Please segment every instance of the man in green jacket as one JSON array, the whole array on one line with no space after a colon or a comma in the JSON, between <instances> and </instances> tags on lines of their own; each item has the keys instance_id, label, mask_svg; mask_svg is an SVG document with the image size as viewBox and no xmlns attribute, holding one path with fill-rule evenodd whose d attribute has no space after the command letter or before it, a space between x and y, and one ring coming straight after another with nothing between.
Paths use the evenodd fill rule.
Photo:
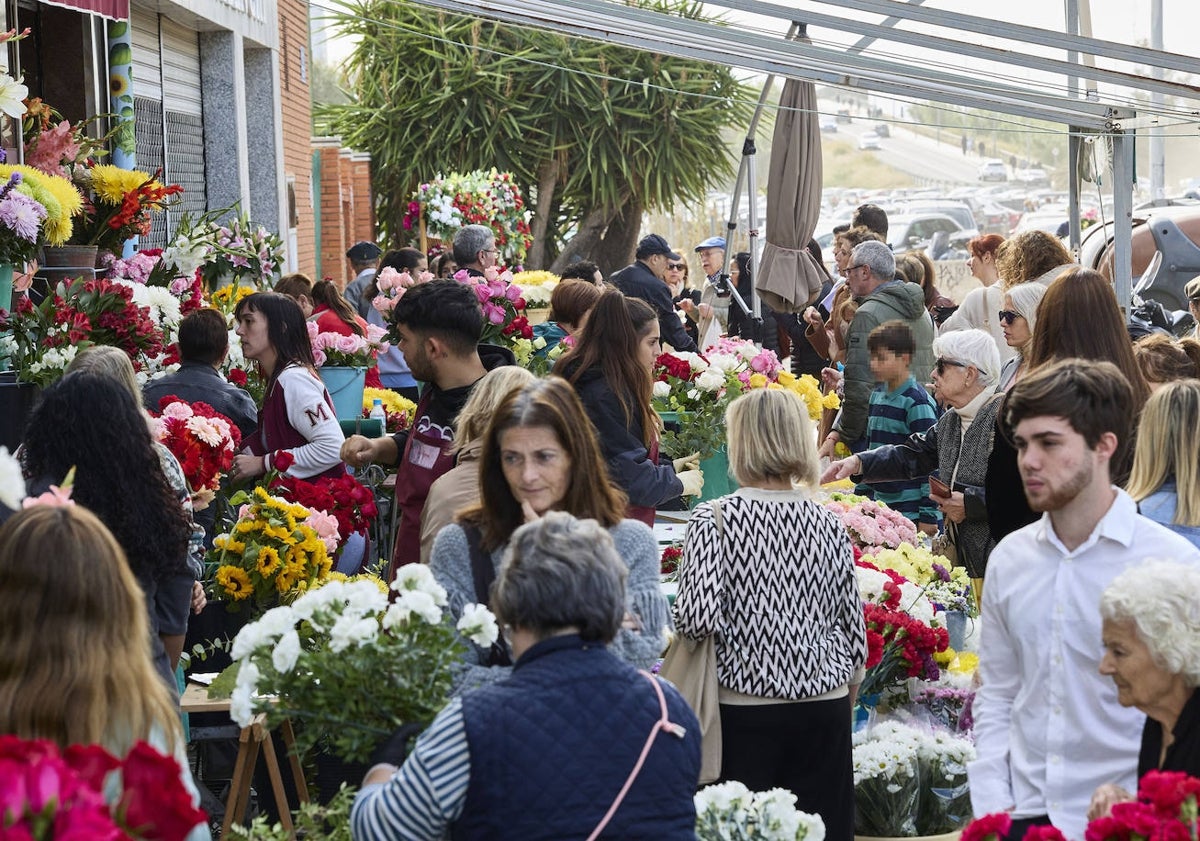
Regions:
<instances>
[{"instance_id":1,"label":"man in green jacket","mask_svg":"<svg viewBox=\"0 0 1200 841\"><path fill-rule=\"evenodd\" d=\"M829 456L838 441L845 442L852 452L860 451L864 446L870 398L875 382L870 370L870 357L867 342L870 332L884 322L897 319L905 322L912 331L916 346L911 370L919 380L929 376L935 362L932 351L934 332L933 321L925 306L923 291L918 285L895 279L895 258L889 247L882 242L868 241L854 247L846 276L851 292L860 305L848 330L842 409L830 433L821 446L820 455Z\"/></svg>"}]
</instances>

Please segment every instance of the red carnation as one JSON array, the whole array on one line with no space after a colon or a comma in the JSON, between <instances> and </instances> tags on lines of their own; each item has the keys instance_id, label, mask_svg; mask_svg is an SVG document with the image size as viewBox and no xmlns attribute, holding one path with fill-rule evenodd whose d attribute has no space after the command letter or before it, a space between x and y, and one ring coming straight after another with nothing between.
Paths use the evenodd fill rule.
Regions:
<instances>
[{"instance_id":1,"label":"red carnation","mask_svg":"<svg viewBox=\"0 0 1200 841\"><path fill-rule=\"evenodd\" d=\"M126 825L132 829L140 830L140 835L168 841L182 841L193 827L206 821L207 817L203 811L193 806L191 798L179 778L180 766L174 758L162 755L144 742L138 742L122 762L123 793L118 807Z\"/></svg>"},{"instance_id":2,"label":"red carnation","mask_svg":"<svg viewBox=\"0 0 1200 841\"><path fill-rule=\"evenodd\" d=\"M974 820L964 828L960 837L960 841L998 841L1006 836L1011 828L1012 822L1011 816L1006 813L993 813Z\"/></svg>"},{"instance_id":3,"label":"red carnation","mask_svg":"<svg viewBox=\"0 0 1200 841\"><path fill-rule=\"evenodd\" d=\"M239 368L233 368L229 371L228 380L235 385L239 387L243 387L247 384L248 376L246 372Z\"/></svg>"}]
</instances>

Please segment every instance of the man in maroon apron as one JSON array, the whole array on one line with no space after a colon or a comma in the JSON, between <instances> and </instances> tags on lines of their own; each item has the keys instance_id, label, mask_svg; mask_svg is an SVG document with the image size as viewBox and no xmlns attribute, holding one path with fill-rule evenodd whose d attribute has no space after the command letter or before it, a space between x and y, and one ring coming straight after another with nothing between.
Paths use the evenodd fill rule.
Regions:
<instances>
[{"instance_id":1,"label":"man in maroon apron","mask_svg":"<svg viewBox=\"0 0 1200 841\"><path fill-rule=\"evenodd\" d=\"M397 466L396 501L400 518L387 578L390 582L398 565L419 562L420 517L431 484L455 465L451 450L455 421L475 384L490 369L516 361L508 349L477 343L483 328L483 317L477 297L470 287L452 280L438 280L408 288L391 313L398 344L417 380L425 383L416 411L416 420L410 430L373 440L357 435L346 440L340 455L355 468L374 461Z\"/></svg>"}]
</instances>

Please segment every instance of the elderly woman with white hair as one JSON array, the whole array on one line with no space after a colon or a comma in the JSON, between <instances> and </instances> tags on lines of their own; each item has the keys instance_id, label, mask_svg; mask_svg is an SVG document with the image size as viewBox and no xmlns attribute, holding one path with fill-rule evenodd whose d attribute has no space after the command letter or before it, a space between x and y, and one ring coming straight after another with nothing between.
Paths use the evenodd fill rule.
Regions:
<instances>
[{"instance_id":1,"label":"elderly woman with white hair","mask_svg":"<svg viewBox=\"0 0 1200 841\"><path fill-rule=\"evenodd\" d=\"M1138 779L1152 770L1177 771L1200 777L1200 669L1200 571L1194 564L1157 560L1130 567L1113 579L1101 596L1102 640L1105 651L1099 667L1100 674L1112 677L1120 705L1134 707L1146 714L1137 769ZM1111 783L1096 790L1089 812L1089 819L1105 816L1114 803L1135 799L1132 794Z\"/></svg>"},{"instance_id":2,"label":"elderly woman with white hair","mask_svg":"<svg viewBox=\"0 0 1200 841\"><path fill-rule=\"evenodd\" d=\"M932 375L938 400L948 407L934 427L912 436L903 444L887 445L832 463L821 476L822 483L847 478L866 483L916 479L936 472L938 481L931 483L931 497L944 515L945 551L954 554L959 565L965 566L972 578L982 579L993 543L988 529L984 487L989 453L992 447L996 413L1004 396L994 393L1000 366L997 345L988 332L972 329L947 333L934 340L933 349L936 359Z\"/></svg>"},{"instance_id":3,"label":"elderly woman with white hair","mask_svg":"<svg viewBox=\"0 0 1200 841\"><path fill-rule=\"evenodd\" d=\"M1015 355L1005 363L1001 371L997 391L1006 392L1018 381L1026 369L1026 360L1032 341L1038 305L1048 288L1039 281L1014 285L1004 293L1001 310L998 314L1007 346L1017 351Z\"/></svg>"}]
</instances>

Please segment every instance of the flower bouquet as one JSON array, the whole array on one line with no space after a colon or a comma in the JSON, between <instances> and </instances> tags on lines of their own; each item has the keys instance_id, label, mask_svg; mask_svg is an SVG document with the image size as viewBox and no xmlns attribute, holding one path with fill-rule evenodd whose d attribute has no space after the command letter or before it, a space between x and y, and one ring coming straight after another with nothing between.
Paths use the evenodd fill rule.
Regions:
<instances>
[{"instance_id":1,"label":"flower bouquet","mask_svg":"<svg viewBox=\"0 0 1200 841\"><path fill-rule=\"evenodd\" d=\"M231 648L239 669L230 714L244 727L257 712L265 712L271 722L287 717L314 725L297 730L297 748L302 754L322 739L335 754L348 761L366 761L377 742L405 723L427 724L444 705L450 691L452 667L464 653L458 634L486 648L495 642L499 633L494 616L482 605L467 605L455 628L443 616L446 594L425 565L402 566L391 586L399 596L389 607L388 594L381 581L329 582L302 595L290 605L274 608L239 632Z\"/></svg>"},{"instance_id":2,"label":"flower bouquet","mask_svg":"<svg viewBox=\"0 0 1200 841\"><path fill-rule=\"evenodd\" d=\"M674 542L663 549L660 559L660 573L664 580L672 581L677 579L679 568L682 558L683 552L682 545L678 542Z\"/></svg>"},{"instance_id":3,"label":"flower bouquet","mask_svg":"<svg viewBox=\"0 0 1200 841\"><path fill-rule=\"evenodd\" d=\"M828 494L823 504L825 508L836 514L845 526L853 544L866 553L883 548L895 549L903 543L915 544L918 539L916 526L904 516L882 504L863 496L847 493L833 492Z\"/></svg>"},{"instance_id":4,"label":"flower bouquet","mask_svg":"<svg viewBox=\"0 0 1200 841\"><path fill-rule=\"evenodd\" d=\"M165 250L156 248L137 251L130 258L120 259L110 254L103 257L109 279L115 280L119 279L146 287L166 290L176 300L180 316L184 316L204 305L203 283L198 272L194 270L186 271L179 269L166 254Z\"/></svg>"},{"instance_id":5,"label":"flower bouquet","mask_svg":"<svg viewBox=\"0 0 1200 841\"><path fill-rule=\"evenodd\" d=\"M207 822L207 815L193 805L191 796L181 781L179 761L161 753L144 741L136 743L123 759L118 759L99 745L73 745L62 751L49 740L24 740L12 735L0 735L0 837L44 841L59 838L120 839L142 839L158 841L183 841L194 827Z\"/></svg>"},{"instance_id":6,"label":"flower bouquet","mask_svg":"<svg viewBox=\"0 0 1200 841\"><path fill-rule=\"evenodd\" d=\"M513 276L513 281L521 288L526 306L526 310L536 308L546 308L550 306L551 296L555 288L560 281L559 276L544 270L516 272Z\"/></svg>"},{"instance_id":7,"label":"flower bouquet","mask_svg":"<svg viewBox=\"0 0 1200 841\"><path fill-rule=\"evenodd\" d=\"M394 391L380 388L364 387L363 412L362 417L369 418L374 406L374 400L379 398L384 409L385 415L385 432L392 434L410 428L415 419L416 404Z\"/></svg>"},{"instance_id":8,"label":"flower bouquet","mask_svg":"<svg viewBox=\"0 0 1200 841\"><path fill-rule=\"evenodd\" d=\"M129 355L136 371L143 371L152 359L164 351L164 333L155 323L148 308L134 302L134 291L129 285L100 279L78 279L59 281L52 292L36 307L26 294L19 297L12 313L0 315L0 329L12 332L0 339L0 355L9 359L20 380L44 386L58 380L79 350L92 345L106 345L118 347Z\"/></svg>"},{"instance_id":9,"label":"flower bouquet","mask_svg":"<svg viewBox=\"0 0 1200 841\"><path fill-rule=\"evenodd\" d=\"M732 781L702 788L694 797L697 815L696 837L701 841L732 841L822 841L825 837L825 826L820 816L799 811L795 807L797 799L792 792L778 788L763 792L751 792L743 783Z\"/></svg>"},{"instance_id":10,"label":"flower bouquet","mask_svg":"<svg viewBox=\"0 0 1200 841\"><path fill-rule=\"evenodd\" d=\"M1096 819L1089 823L1085 835L1086 841L1146 841L1150 839L1174 839L1195 841L1200 823L1197 816L1200 793L1200 779L1176 771L1150 771L1139 782L1137 801L1114 804L1110 816Z\"/></svg>"},{"instance_id":11,"label":"flower bouquet","mask_svg":"<svg viewBox=\"0 0 1200 841\"><path fill-rule=\"evenodd\" d=\"M215 538L207 560L216 566L215 578L217 593L236 607L247 601L259 607L292 599L298 593L315 586L329 575L332 565L329 554L337 545L336 518L271 495L259 485L251 494L241 490L230 499L230 505L240 506L237 519L230 531Z\"/></svg>"},{"instance_id":12,"label":"flower bouquet","mask_svg":"<svg viewBox=\"0 0 1200 841\"><path fill-rule=\"evenodd\" d=\"M99 159L109 154L107 143L116 130L103 137L94 137L89 134L88 125L103 119L99 114L73 124L39 97L30 98L22 122L24 145L24 162L44 173L72 180L78 171L95 165Z\"/></svg>"},{"instance_id":13,"label":"flower bouquet","mask_svg":"<svg viewBox=\"0 0 1200 841\"><path fill-rule=\"evenodd\" d=\"M152 413L152 433L157 440L166 446L179 461L192 493L192 502L194 510L202 510L208 506L219 488L222 475L228 472L240 444L241 436L237 426L204 402L187 403L172 395L162 397L159 403L161 414Z\"/></svg>"},{"instance_id":14,"label":"flower bouquet","mask_svg":"<svg viewBox=\"0 0 1200 841\"><path fill-rule=\"evenodd\" d=\"M368 324L365 337L355 334L346 335L333 332L320 332L316 322L308 321L307 327L315 361L318 368L323 366L365 368L374 365L377 354L386 352L390 347L384 339L387 331L383 328L373 324Z\"/></svg>"},{"instance_id":15,"label":"flower bouquet","mask_svg":"<svg viewBox=\"0 0 1200 841\"><path fill-rule=\"evenodd\" d=\"M429 236L449 243L459 228L469 224L480 224L490 227L495 234L496 246L507 264L520 264L533 240L522 193L510 173L500 173L494 168L489 171L478 170L464 174L454 173L420 185L412 197L403 219L404 228L409 231L422 220Z\"/></svg>"},{"instance_id":16,"label":"flower bouquet","mask_svg":"<svg viewBox=\"0 0 1200 841\"><path fill-rule=\"evenodd\" d=\"M864 603L868 649L865 677L858 691L864 701L900 686L910 677L919 677L932 680L939 678L940 670L934 658L935 653L947 649L949 639L947 630L916 617L899 608L900 593L895 591L892 600L884 604Z\"/></svg>"},{"instance_id":17,"label":"flower bouquet","mask_svg":"<svg viewBox=\"0 0 1200 841\"><path fill-rule=\"evenodd\" d=\"M390 313L408 288L434 280L434 276L429 271L421 272L414 278L412 274L406 271L399 271L389 266L379 270L375 280L378 293L372 301L372 306L391 324ZM400 340L393 327L386 336L393 341Z\"/></svg>"},{"instance_id":18,"label":"flower bouquet","mask_svg":"<svg viewBox=\"0 0 1200 841\"><path fill-rule=\"evenodd\" d=\"M241 214L223 223L216 220L230 213L228 208L206 214L195 223L181 222L179 231L166 253L178 262L192 262L197 255L203 255L200 269L206 288L217 289L225 285L239 286L245 283L257 289L270 288L279 277L279 269L285 256L282 238L278 234L252 222L247 215Z\"/></svg>"},{"instance_id":19,"label":"flower bouquet","mask_svg":"<svg viewBox=\"0 0 1200 841\"><path fill-rule=\"evenodd\" d=\"M875 549L859 559L877 570L895 572L907 581L923 589L925 596L939 611L959 611L973 616L977 611L969 577L964 568L954 567L950 561L926 548L914 546L906 541L894 549Z\"/></svg>"},{"instance_id":20,"label":"flower bouquet","mask_svg":"<svg viewBox=\"0 0 1200 841\"><path fill-rule=\"evenodd\" d=\"M922 710L932 719L952 733L970 734L973 730L973 704L975 693L973 688L948 686L934 683L921 685L910 693L913 705ZM949 666L943 669L943 676L949 671ZM976 659L978 655L970 655Z\"/></svg>"},{"instance_id":21,"label":"flower bouquet","mask_svg":"<svg viewBox=\"0 0 1200 841\"><path fill-rule=\"evenodd\" d=\"M238 303L244 298L258 290L252 286L245 286L237 284L231 284L209 292L206 297L209 305L221 311L228 319L232 319Z\"/></svg>"},{"instance_id":22,"label":"flower bouquet","mask_svg":"<svg viewBox=\"0 0 1200 841\"><path fill-rule=\"evenodd\" d=\"M13 166L0 164L0 177L3 185L0 189L0 262L10 263L19 268L32 260L42 245L62 245L73 235L73 217L82 207L82 198L76 188L64 178L48 174L29 166L19 165Z\"/></svg>"},{"instance_id":23,"label":"flower bouquet","mask_svg":"<svg viewBox=\"0 0 1200 841\"><path fill-rule=\"evenodd\" d=\"M653 401L656 411L678 413L679 429L666 431L660 440L660 449L667 457L678 458L697 452L702 459L711 457L725 444L724 411L738 388L730 382L735 378L726 371L713 365L701 354L674 351L659 355L654 367Z\"/></svg>"},{"instance_id":24,"label":"flower bouquet","mask_svg":"<svg viewBox=\"0 0 1200 841\"><path fill-rule=\"evenodd\" d=\"M271 490L276 492L283 498L316 512L320 512L333 517L336 521L338 539L336 554L340 553L349 537L355 533L365 533L378 513L372 492L351 475L346 474L335 477L322 477L306 480L279 474L271 484Z\"/></svg>"},{"instance_id":25,"label":"flower bouquet","mask_svg":"<svg viewBox=\"0 0 1200 841\"><path fill-rule=\"evenodd\" d=\"M855 835L875 837L893 837L914 836L918 834L916 825L920 794L919 759L919 734L910 728L895 731L886 723L855 734L853 752L853 769L855 789Z\"/></svg>"},{"instance_id":26,"label":"flower bouquet","mask_svg":"<svg viewBox=\"0 0 1200 841\"><path fill-rule=\"evenodd\" d=\"M72 238L80 244L93 245L114 252L119 251L127 240L135 236L148 234L151 230L153 214L162 212L170 205L169 198L182 192L179 185L165 185L158 180L161 169L152 175L144 171L124 169L110 164L97 164L77 169L75 175L85 194L81 216Z\"/></svg>"},{"instance_id":27,"label":"flower bouquet","mask_svg":"<svg viewBox=\"0 0 1200 841\"><path fill-rule=\"evenodd\" d=\"M917 830L919 835L938 835L959 830L970 821L972 813L966 764L976 758L974 744L968 739L957 737L946 731L935 730L923 735L918 751L922 789L917 820Z\"/></svg>"}]
</instances>

